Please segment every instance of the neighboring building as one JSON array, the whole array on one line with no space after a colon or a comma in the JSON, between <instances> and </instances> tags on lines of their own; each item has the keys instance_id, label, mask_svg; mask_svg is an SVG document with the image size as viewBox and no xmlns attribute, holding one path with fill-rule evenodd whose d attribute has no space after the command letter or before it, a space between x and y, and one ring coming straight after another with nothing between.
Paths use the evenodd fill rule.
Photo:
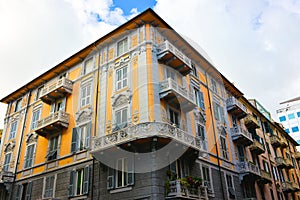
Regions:
<instances>
[{"instance_id":1,"label":"neighboring building","mask_svg":"<svg viewBox=\"0 0 300 200\"><path fill-rule=\"evenodd\" d=\"M271 117L271 116L270 112L263 107L256 99L248 99L250 103L256 107L268 120L272 120Z\"/></svg>"},{"instance_id":2,"label":"neighboring building","mask_svg":"<svg viewBox=\"0 0 300 200\"><path fill-rule=\"evenodd\" d=\"M295 148L297 144L278 124L272 122L245 98L241 92L216 69L205 57L186 41L155 13L150 8L134 18L7 96L0 101L8 104L3 137L0 195L0 199L120 199L128 200L177 199L298 199L299 184L298 157ZM202 179L200 185L198 177Z\"/></svg>"},{"instance_id":3,"label":"neighboring building","mask_svg":"<svg viewBox=\"0 0 300 200\"><path fill-rule=\"evenodd\" d=\"M279 122L283 125L285 130L293 139L297 141L298 144L300 144L300 100L297 98L296 98L281 103L281 108L276 111Z\"/></svg>"}]
</instances>

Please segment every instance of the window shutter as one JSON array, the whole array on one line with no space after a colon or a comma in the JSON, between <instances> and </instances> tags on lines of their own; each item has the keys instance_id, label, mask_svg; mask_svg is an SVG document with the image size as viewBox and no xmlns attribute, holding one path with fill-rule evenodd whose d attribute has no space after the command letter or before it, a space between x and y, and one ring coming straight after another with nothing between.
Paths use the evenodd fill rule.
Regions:
<instances>
[{"instance_id":1,"label":"window shutter","mask_svg":"<svg viewBox=\"0 0 300 200\"><path fill-rule=\"evenodd\" d=\"M25 199L27 200L31 200L31 196L32 186L32 182L28 182L27 186Z\"/></svg>"},{"instance_id":2,"label":"window shutter","mask_svg":"<svg viewBox=\"0 0 300 200\"><path fill-rule=\"evenodd\" d=\"M55 103L53 103L52 105L51 103L50 113L54 113L55 107Z\"/></svg>"},{"instance_id":3,"label":"window shutter","mask_svg":"<svg viewBox=\"0 0 300 200\"><path fill-rule=\"evenodd\" d=\"M133 185L134 183L134 163L132 159L130 159L128 163L126 164L128 164L128 168L127 181L127 185Z\"/></svg>"},{"instance_id":4,"label":"window shutter","mask_svg":"<svg viewBox=\"0 0 300 200\"><path fill-rule=\"evenodd\" d=\"M83 190L83 194L88 194L89 188L89 173L90 167L88 166L87 165L84 169L84 175Z\"/></svg>"},{"instance_id":5,"label":"window shutter","mask_svg":"<svg viewBox=\"0 0 300 200\"><path fill-rule=\"evenodd\" d=\"M22 185L18 184L17 187L16 200L21 200L21 199Z\"/></svg>"},{"instance_id":6,"label":"window shutter","mask_svg":"<svg viewBox=\"0 0 300 200\"><path fill-rule=\"evenodd\" d=\"M68 187L69 192L68 196L70 197L74 196L75 183L76 177L76 171L74 170L73 169L70 173L70 178L69 189Z\"/></svg>"},{"instance_id":7,"label":"window shutter","mask_svg":"<svg viewBox=\"0 0 300 200\"><path fill-rule=\"evenodd\" d=\"M114 176L115 170L109 167L108 169L107 184L107 189L113 189L115 187L115 183L114 178L115 180Z\"/></svg>"},{"instance_id":8,"label":"window shutter","mask_svg":"<svg viewBox=\"0 0 300 200\"><path fill-rule=\"evenodd\" d=\"M128 108L122 110L122 122L120 123L126 123L127 121L127 109Z\"/></svg>"},{"instance_id":9,"label":"window shutter","mask_svg":"<svg viewBox=\"0 0 300 200\"><path fill-rule=\"evenodd\" d=\"M204 97L203 92L199 91L199 94L200 106L201 109L205 110Z\"/></svg>"},{"instance_id":10,"label":"window shutter","mask_svg":"<svg viewBox=\"0 0 300 200\"><path fill-rule=\"evenodd\" d=\"M73 128L72 131L72 136L71 151L72 153L76 152L77 148L77 136L78 136L77 132L77 128Z\"/></svg>"},{"instance_id":11,"label":"window shutter","mask_svg":"<svg viewBox=\"0 0 300 200\"><path fill-rule=\"evenodd\" d=\"M87 132L85 140L85 147L88 148L90 147L90 142L92 127L92 123L90 122L88 123L86 128L88 129L86 130Z\"/></svg>"}]
</instances>

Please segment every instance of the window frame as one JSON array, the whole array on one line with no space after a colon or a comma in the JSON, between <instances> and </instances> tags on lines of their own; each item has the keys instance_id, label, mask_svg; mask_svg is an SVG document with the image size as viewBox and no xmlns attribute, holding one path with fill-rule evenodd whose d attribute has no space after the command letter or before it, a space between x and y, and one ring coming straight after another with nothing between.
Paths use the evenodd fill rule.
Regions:
<instances>
[{"instance_id":1,"label":"window frame","mask_svg":"<svg viewBox=\"0 0 300 200\"><path fill-rule=\"evenodd\" d=\"M18 122L17 121L13 121L10 126L9 139L8 137L9 140L15 138L16 137Z\"/></svg>"},{"instance_id":2,"label":"window frame","mask_svg":"<svg viewBox=\"0 0 300 200\"><path fill-rule=\"evenodd\" d=\"M60 134L56 134L56 135L51 136L48 141L50 142L48 142L47 157L46 155L47 161L50 161L55 160L59 157L60 141ZM51 149L54 138L57 138L56 143L57 143L56 145L56 149Z\"/></svg>"},{"instance_id":3,"label":"window frame","mask_svg":"<svg viewBox=\"0 0 300 200\"><path fill-rule=\"evenodd\" d=\"M5 171L9 171L10 167L11 160L12 154L11 152L7 153L6 153L4 157L4 160L2 170Z\"/></svg>"},{"instance_id":4,"label":"window frame","mask_svg":"<svg viewBox=\"0 0 300 200\"><path fill-rule=\"evenodd\" d=\"M129 43L128 39L129 41L128 37L124 37L126 38L123 38L117 42L117 57L121 56L129 51ZM126 44L125 42L126 40ZM122 50L121 48L122 46Z\"/></svg>"},{"instance_id":5,"label":"window frame","mask_svg":"<svg viewBox=\"0 0 300 200\"><path fill-rule=\"evenodd\" d=\"M70 173L69 190L68 196L70 197L74 197L79 196L88 195L89 192L90 176L91 167L89 165L85 166L85 167L72 170ZM78 183L79 177L80 179L80 184L78 184ZM79 172L81 173L81 177L80 178L79 176ZM78 190L78 185L80 188L79 192Z\"/></svg>"},{"instance_id":6,"label":"window frame","mask_svg":"<svg viewBox=\"0 0 300 200\"><path fill-rule=\"evenodd\" d=\"M84 60L83 65L83 69L82 74L85 75L90 74L88 73L92 72L95 67L95 63L94 56L92 56ZM88 65L90 61L91 62L91 66L88 66L88 67L92 68L88 70L90 71L86 70L88 69L87 67L87 63Z\"/></svg>"},{"instance_id":7,"label":"window frame","mask_svg":"<svg viewBox=\"0 0 300 200\"><path fill-rule=\"evenodd\" d=\"M71 149L71 153L76 153L76 152L85 150L89 149L91 144L90 145L91 140L92 128L92 122L90 121L86 123L85 123L73 128L72 131L72 136ZM86 127L86 137L84 138L82 137L81 132L81 131L83 127ZM81 149L80 142L81 144L81 139L83 139L85 144Z\"/></svg>"},{"instance_id":8,"label":"window frame","mask_svg":"<svg viewBox=\"0 0 300 200\"><path fill-rule=\"evenodd\" d=\"M181 124L181 114L180 110L176 109L173 107L168 105L168 119L170 123L170 124L174 125L175 124L177 128L180 128ZM177 124L176 121L176 115L174 115L175 114L177 114ZM174 116L171 116L171 112L174 114L172 115Z\"/></svg>"},{"instance_id":9,"label":"window frame","mask_svg":"<svg viewBox=\"0 0 300 200\"><path fill-rule=\"evenodd\" d=\"M43 88L44 90L44 85L43 85L39 87L38 87L36 91L35 101L38 101L41 96L42 92Z\"/></svg>"},{"instance_id":10,"label":"window frame","mask_svg":"<svg viewBox=\"0 0 300 200\"><path fill-rule=\"evenodd\" d=\"M224 122L225 122L225 116L224 107L222 106L218 103L214 101L213 104L214 113L214 117L217 121Z\"/></svg>"},{"instance_id":11,"label":"window frame","mask_svg":"<svg viewBox=\"0 0 300 200\"><path fill-rule=\"evenodd\" d=\"M214 196L213 180L212 177L211 173L211 168L209 166L205 165L202 164L201 167L201 176L203 180L203 186L206 186L207 187L207 191L208 195L213 196ZM208 178L208 180L204 180L207 178ZM206 171L204 174L205 169Z\"/></svg>"},{"instance_id":12,"label":"window frame","mask_svg":"<svg viewBox=\"0 0 300 200\"><path fill-rule=\"evenodd\" d=\"M16 100L14 112L17 112L21 110L22 108L22 98L21 98L17 100Z\"/></svg>"},{"instance_id":13,"label":"window frame","mask_svg":"<svg viewBox=\"0 0 300 200\"><path fill-rule=\"evenodd\" d=\"M216 81L212 78L210 79L211 81L210 80L211 85L210 83L212 91L218 94L218 85Z\"/></svg>"},{"instance_id":14,"label":"window frame","mask_svg":"<svg viewBox=\"0 0 300 200\"><path fill-rule=\"evenodd\" d=\"M80 90L80 108L88 106L92 104L92 81L89 81L81 85Z\"/></svg>"},{"instance_id":15,"label":"window frame","mask_svg":"<svg viewBox=\"0 0 300 200\"><path fill-rule=\"evenodd\" d=\"M43 198L47 199L50 198L54 198L55 194L55 190L56 180L57 178L56 173L55 175L44 177L43 184ZM47 181L48 180L50 179L50 181L54 181L52 183L50 182L48 186ZM48 193L49 193L48 195L47 193ZM47 195L46 197L46 193Z\"/></svg>"},{"instance_id":16,"label":"window frame","mask_svg":"<svg viewBox=\"0 0 300 200\"><path fill-rule=\"evenodd\" d=\"M224 176L225 174L226 184L227 192L229 200L230 199L235 199L235 190L233 176L230 174L225 173ZM233 195L229 193L233 192L234 194L234 196L231 196ZM229 191L232 190L231 192Z\"/></svg>"},{"instance_id":17,"label":"window frame","mask_svg":"<svg viewBox=\"0 0 300 200\"><path fill-rule=\"evenodd\" d=\"M125 64L120 67L118 67L115 71L115 91L118 91L129 86L128 78L129 74L128 72L129 66L128 64Z\"/></svg>"},{"instance_id":18,"label":"window frame","mask_svg":"<svg viewBox=\"0 0 300 200\"><path fill-rule=\"evenodd\" d=\"M30 143L32 144L28 144L26 148L26 152L24 160L24 169L27 169L32 167L34 163L35 152L36 144L34 143ZM29 152L29 147L30 147L33 146L32 148L32 152L33 153ZM31 153L31 155L28 154Z\"/></svg>"},{"instance_id":19,"label":"window frame","mask_svg":"<svg viewBox=\"0 0 300 200\"><path fill-rule=\"evenodd\" d=\"M30 129L32 130L36 129L37 125L36 127L38 121L40 120L41 112L41 108L37 108L33 110L32 115ZM38 116L36 116L36 113L38 113Z\"/></svg>"}]
</instances>

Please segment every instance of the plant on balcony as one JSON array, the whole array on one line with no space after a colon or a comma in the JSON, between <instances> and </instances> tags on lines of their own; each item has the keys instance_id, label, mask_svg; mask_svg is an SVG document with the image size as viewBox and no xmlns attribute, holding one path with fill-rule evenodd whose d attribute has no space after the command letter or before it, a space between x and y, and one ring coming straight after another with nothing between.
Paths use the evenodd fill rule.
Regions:
<instances>
[{"instance_id":1,"label":"plant on balcony","mask_svg":"<svg viewBox=\"0 0 300 200\"><path fill-rule=\"evenodd\" d=\"M181 184L182 185L186 186L188 188L199 188L197 187L201 186L202 182L202 179L198 177L188 176L187 177L179 179Z\"/></svg>"}]
</instances>

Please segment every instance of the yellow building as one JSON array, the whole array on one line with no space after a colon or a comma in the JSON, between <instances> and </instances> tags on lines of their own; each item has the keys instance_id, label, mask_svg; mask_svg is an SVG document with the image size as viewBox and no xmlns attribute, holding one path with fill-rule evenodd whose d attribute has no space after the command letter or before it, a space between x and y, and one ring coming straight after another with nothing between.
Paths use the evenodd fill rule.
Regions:
<instances>
[{"instance_id":1,"label":"yellow building","mask_svg":"<svg viewBox=\"0 0 300 200\"><path fill-rule=\"evenodd\" d=\"M185 40L152 10L149 9L142 13L5 97L0 101L8 104L3 137L1 176L1 199L174 199L285 199L298 198L299 182L298 166L295 148L297 144L279 125L269 120L254 106L248 101L238 89L219 72L203 54Z\"/></svg>"}]
</instances>

